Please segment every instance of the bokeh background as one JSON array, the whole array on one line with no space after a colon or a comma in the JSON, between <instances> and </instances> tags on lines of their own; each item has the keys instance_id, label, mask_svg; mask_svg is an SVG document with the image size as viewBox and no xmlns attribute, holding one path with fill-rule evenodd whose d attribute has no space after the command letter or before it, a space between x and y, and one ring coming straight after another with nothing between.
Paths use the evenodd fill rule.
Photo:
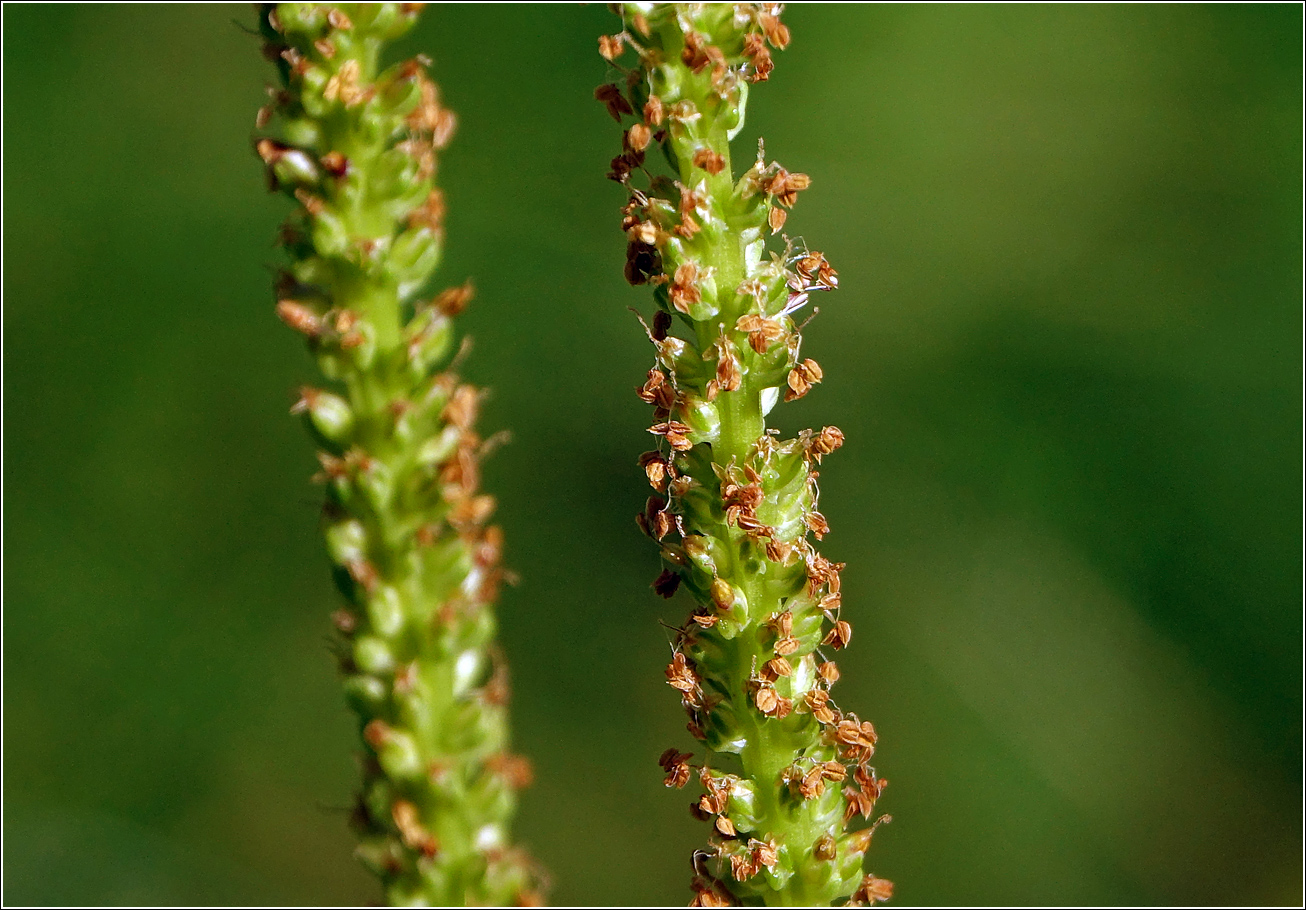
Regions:
<instances>
[{"instance_id":1,"label":"bokeh background","mask_svg":"<svg viewBox=\"0 0 1306 910\"><path fill-rule=\"evenodd\" d=\"M787 15L795 40L753 99L743 149L764 133L769 155L814 177L788 226L834 262L843 280L806 335L828 378L808 399L775 412L785 431L834 422L849 441L822 469L828 556L846 562L846 601L857 630L837 697L877 723L891 825L877 833L869 868L899 882L899 904L1301 903L1302 11L1296 6L796 6ZM267 194L249 140L267 79L248 6L23 6L4 8L4 899L10 903L334 904L376 900L379 891L353 861L344 813L353 788L355 735L326 649L333 598L319 542L311 446L286 408L314 365L272 312L273 237L288 204ZM649 299L622 281L621 190L603 178L620 134L590 94L605 72L594 39L616 21L602 5L431 7L404 50L426 52L462 127L441 168L450 208L446 284L474 276L481 292L463 322L477 343L466 374L495 390L482 425L514 433L487 469L521 583L502 598L503 638L515 670L515 742L538 766L516 830L555 873L557 903L684 904L691 848L706 834L655 766L666 745L689 745L676 695L663 683L667 632L687 609L650 593L657 557L631 520L646 492L634 458L647 446L647 409L632 395L652 356L628 307Z\"/></svg>"}]
</instances>

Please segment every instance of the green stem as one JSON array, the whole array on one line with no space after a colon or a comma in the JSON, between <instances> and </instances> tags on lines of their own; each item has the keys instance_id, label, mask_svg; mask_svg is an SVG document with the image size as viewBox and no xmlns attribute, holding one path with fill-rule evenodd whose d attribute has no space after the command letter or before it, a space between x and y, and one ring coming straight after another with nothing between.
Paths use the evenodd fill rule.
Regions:
<instances>
[{"instance_id":1,"label":"green stem","mask_svg":"<svg viewBox=\"0 0 1306 910\"><path fill-rule=\"evenodd\" d=\"M272 182L302 205L282 231L291 264L278 281L278 315L305 336L333 390L306 388L297 407L320 446L327 548L348 606L334 614L345 693L358 715L364 745L362 790L352 820L360 838L358 856L381 878L390 905L536 903L541 875L531 859L509 843L517 790L528 783L529 765L508 751L506 671L494 643L501 532L486 525L494 500L476 492L483 442L472 428L480 393L451 372L452 319L470 298L470 287L447 290L428 302L416 300L441 257L443 203L434 183L436 156L452 133L453 116L443 107L420 59L379 69L383 46L412 27L418 4L279 4L261 8L265 53L277 63L283 83L258 121L280 117L280 134L256 142Z\"/></svg>"},{"instance_id":2,"label":"green stem","mask_svg":"<svg viewBox=\"0 0 1306 910\"><path fill-rule=\"evenodd\" d=\"M802 397L822 376L816 362L799 357L800 333L791 316L811 294L835 288L838 276L819 253L786 245L782 255L767 257L763 246L810 180L761 159L736 181L728 138L742 126L749 85L766 80L772 53L789 42L776 4L625 4L623 33L601 39L600 51L616 65L630 49L637 61L619 82L596 92L616 118L635 114L610 176L626 184L645 170L647 153L660 146L679 180L649 175L648 190L634 190L622 223L629 237L627 277L635 284L653 284L659 311L650 332L659 354L640 396L657 408L652 429L664 446L641 457L655 491L639 522L661 545L667 569L654 585L667 596L682 584L698 601L693 616L679 629L667 681L681 692L693 735L707 748L703 763L691 766L691 756L669 749L662 759L669 786L684 786L695 766L704 791L695 813L713 824L708 851L698 853L695 903L827 904L846 899L859 903L888 899L891 883L860 871L873 826L850 830L852 818L870 818L884 782L870 765L876 735L870 724L837 708L828 694L839 673L827 653L847 644L852 631L842 616L839 568L819 555L808 536L822 537L829 528L816 508L816 465L844 439L833 426L781 441L766 430L765 413L780 398ZM687 331L683 339L669 331L678 322Z\"/></svg>"}]
</instances>

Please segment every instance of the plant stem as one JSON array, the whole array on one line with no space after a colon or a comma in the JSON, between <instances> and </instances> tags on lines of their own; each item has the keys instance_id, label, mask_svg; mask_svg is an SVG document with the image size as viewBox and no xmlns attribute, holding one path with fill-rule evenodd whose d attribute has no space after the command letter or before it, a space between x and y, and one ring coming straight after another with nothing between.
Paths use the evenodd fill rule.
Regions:
<instances>
[{"instance_id":1,"label":"plant stem","mask_svg":"<svg viewBox=\"0 0 1306 910\"><path fill-rule=\"evenodd\" d=\"M301 204L281 233L291 264L278 280L278 316L304 335L334 390L305 388L296 406L318 444L325 493L325 537L336 581L348 604L334 615L345 694L358 715L364 745L362 790L352 820L360 838L358 856L380 877L390 905L537 903L541 875L530 858L510 845L509 828L518 789L530 782L529 763L508 751L506 667L494 644L502 533L486 524L495 500L477 492L482 441L473 428L481 393L454 375L452 320L472 297L470 284L417 301L441 257L444 200L435 185L436 156L453 133L454 117L444 108L420 58L380 70L383 46L412 27L420 4L281 4L262 6L261 31L283 82L259 117L260 128L278 115L279 134L256 141L271 182Z\"/></svg>"},{"instance_id":2,"label":"plant stem","mask_svg":"<svg viewBox=\"0 0 1306 910\"><path fill-rule=\"evenodd\" d=\"M655 493L638 519L645 532L659 541L666 569L653 586L666 597L683 584L698 604L677 635L667 682L681 692L691 733L708 751L702 764L671 748L661 758L668 786L683 787L695 766L704 790L694 814L713 823L709 849L695 853L695 905L710 906L738 902L783 905L886 900L893 886L860 870L875 825L848 831L854 817L869 819L885 782L870 764L877 736L871 724L837 708L828 693L840 672L824 651L847 645L852 629L842 617L839 566L820 556L809 539L829 531L817 506L817 464L844 442L835 426L782 441L764 423L776 400L803 397L823 376L815 360L800 358L801 335L792 318L811 294L836 288L838 276L821 253L786 243L783 254L766 256L765 237L778 231L809 178L759 158L736 182L728 142L743 124L749 87L768 78L772 53L790 40L777 4L623 4L625 30L600 39L600 51L625 77L595 92L618 121L634 116L609 176L628 186L640 172L648 176L647 190L633 188L621 225L629 237L627 279L654 287L658 311L648 332L658 357L638 395L656 408L652 432L664 446L640 458ZM645 151L657 145L679 180L648 174ZM629 48L637 60L629 70L619 66ZM677 321L688 337L669 334Z\"/></svg>"}]
</instances>

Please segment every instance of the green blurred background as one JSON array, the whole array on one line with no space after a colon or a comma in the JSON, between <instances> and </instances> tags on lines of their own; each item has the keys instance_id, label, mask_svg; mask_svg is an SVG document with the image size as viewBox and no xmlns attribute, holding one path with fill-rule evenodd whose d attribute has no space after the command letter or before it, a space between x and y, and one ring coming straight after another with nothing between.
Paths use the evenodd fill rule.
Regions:
<instances>
[{"instance_id":1,"label":"green blurred background","mask_svg":"<svg viewBox=\"0 0 1306 910\"><path fill-rule=\"evenodd\" d=\"M857 631L837 697L878 725L891 825L878 832L869 868L899 882L899 904L1300 903L1301 893L1301 9L1295 6L791 7L794 42L754 97L741 157L761 132L770 155L814 178L788 226L830 257L843 281L806 336L828 379L811 397L776 412L785 431L837 423L849 443L822 468L828 556L846 562L845 599ZM314 365L272 312L273 237L288 204L267 194L249 140L267 79L248 6L21 6L4 10L4 886L7 903L357 903L380 893L353 860L343 811L353 791L355 735L326 647L334 597L320 550L311 446L286 408ZM691 848L706 835L655 766L666 745L689 745L676 695L663 683L668 621L687 610L648 591L658 560L631 520L647 492L636 462L649 412L632 394L652 355L628 307L649 299L622 281L621 190L603 178L620 134L590 94L605 72L595 42L616 20L600 6L433 6L404 50L425 51L462 127L441 168L450 208L444 284L473 276L481 290L463 325L477 340L466 373L495 391L482 426L514 433L487 468L521 583L502 598L503 638L515 670L515 742L538 766L516 830L555 873L557 903L685 903Z\"/></svg>"}]
</instances>

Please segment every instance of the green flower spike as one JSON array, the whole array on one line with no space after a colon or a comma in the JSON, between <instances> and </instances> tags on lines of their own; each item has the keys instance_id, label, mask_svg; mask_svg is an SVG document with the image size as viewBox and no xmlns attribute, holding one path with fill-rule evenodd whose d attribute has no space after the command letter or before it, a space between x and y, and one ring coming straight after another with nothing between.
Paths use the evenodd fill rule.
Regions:
<instances>
[{"instance_id":1,"label":"green flower spike","mask_svg":"<svg viewBox=\"0 0 1306 910\"><path fill-rule=\"evenodd\" d=\"M600 52L622 76L595 93L618 122L634 117L609 177L631 188L621 227L628 236L626 279L653 286L658 311L647 331L657 357L638 396L656 408L652 432L662 445L640 458L654 492L637 522L660 546L666 568L653 587L666 597L683 585L699 603L676 637L666 680L682 694L691 733L707 750L701 766L673 747L661 756L668 786L683 787L695 774L704 791L691 811L712 826L709 848L694 854L694 906L871 903L889 898L892 883L861 872L875 824L849 831L853 819L869 820L885 782L870 764L877 736L871 724L837 708L829 693L840 672L827 654L848 644L852 629L841 615L840 568L817 553L808 536L821 540L829 527L817 508L817 465L844 442L835 426L782 441L763 419L776 403L802 397L823 377L817 362L800 356L800 333L792 317L814 293L835 289L838 276L821 253L787 243L781 253L766 253L766 237L779 231L808 178L762 158L735 180L728 141L742 128L748 91L772 71L771 53L790 41L777 4L627 4L621 5L624 31L600 39ZM648 175L645 158L651 146L658 146L672 166L672 177ZM631 186L641 173L648 177L645 190Z\"/></svg>"},{"instance_id":2,"label":"green flower spike","mask_svg":"<svg viewBox=\"0 0 1306 910\"><path fill-rule=\"evenodd\" d=\"M418 301L441 255L443 199L434 182L437 155L452 135L455 117L441 105L422 58L379 69L384 44L410 30L422 4L280 4L261 7L261 33L283 84L257 118L260 129L278 116L280 130L255 142L272 184L300 203L280 234L291 263L278 280L277 314L306 338L333 390L305 388L296 406L318 446L325 492L324 531L336 581L349 604L334 616L346 697L358 713L364 746L362 791L353 817L360 858L380 877L391 905L536 904L542 878L530 858L510 845L509 828L518 790L530 781L529 763L508 751L506 668L494 645L501 531L485 525L495 501L476 492L483 442L472 428L482 394L456 377L452 320L471 299L470 284Z\"/></svg>"}]
</instances>

